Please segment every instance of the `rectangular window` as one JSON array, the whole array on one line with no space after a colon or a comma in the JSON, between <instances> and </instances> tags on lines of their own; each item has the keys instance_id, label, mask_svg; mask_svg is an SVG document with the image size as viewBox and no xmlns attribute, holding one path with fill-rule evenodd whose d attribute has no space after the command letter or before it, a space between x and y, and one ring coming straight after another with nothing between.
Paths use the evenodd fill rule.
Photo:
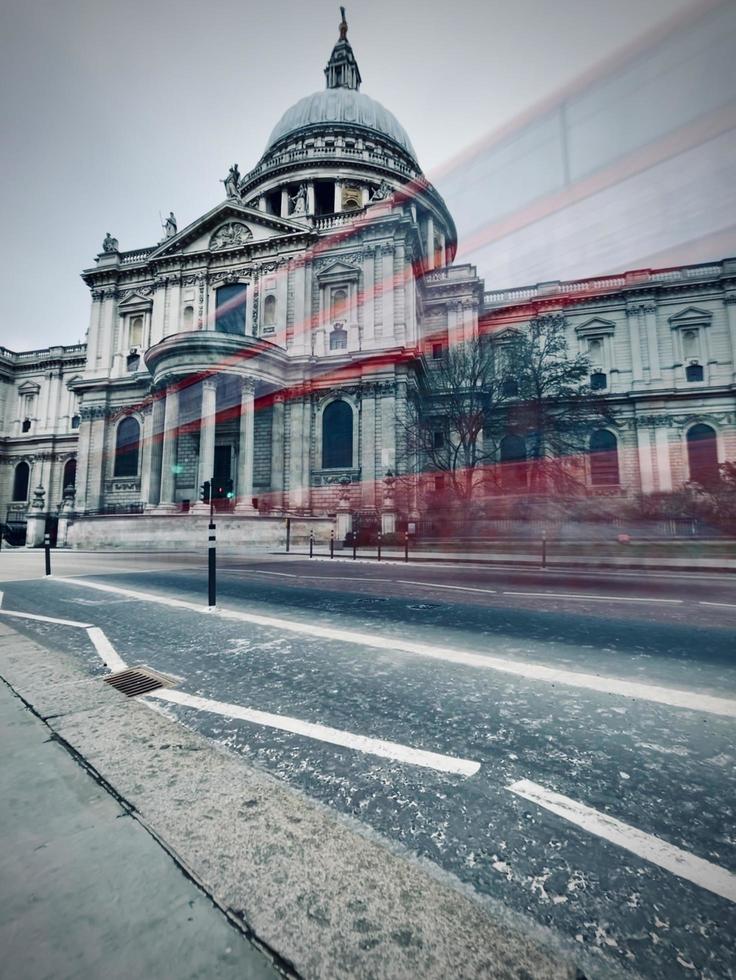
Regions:
<instances>
[{"instance_id":1,"label":"rectangular window","mask_svg":"<svg viewBox=\"0 0 736 980\"><path fill-rule=\"evenodd\" d=\"M234 284L220 287L216 293L215 329L226 334L245 335L246 300L246 284Z\"/></svg>"},{"instance_id":2,"label":"rectangular window","mask_svg":"<svg viewBox=\"0 0 736 980\"><path fill-rule=\"evenodd\" d=\"M433 447L435 450L440 449L444 446L444 433L441 431L433 431Z\"/></svg>"},{"instance_id":3,"label":"rectangular window","mask_svg":"<svg viewBox=\"0 0 736 980\"><path fill-rule=\"evenodd\" d=\"M441 343L433 343L432 346L432 359L437 360L442 359L444 355L444 345Z\"/></svg>"}]
</instances>

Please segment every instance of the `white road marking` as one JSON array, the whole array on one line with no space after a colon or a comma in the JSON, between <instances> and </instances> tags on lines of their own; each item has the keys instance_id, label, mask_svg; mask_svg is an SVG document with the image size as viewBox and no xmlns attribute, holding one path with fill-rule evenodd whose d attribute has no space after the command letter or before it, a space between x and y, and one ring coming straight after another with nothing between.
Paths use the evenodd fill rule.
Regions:
<instances>
[{"instance_id":1,"label":"white road marking","mask_svg":"<svg viewBox=\"0 0 736 980\"><path fill-rule=\"evenodd\" d=\"M395 580L400 584L405 584L416 585L428 588L453 590L467 592L491 594L497 594L497 590L471 587L467 586L459 586L444 584L405 580Z\"/></svg>"},{"instance_id":2,"label":"white road marking","mask_svg":"<svg viewBox=\"0 0 736 980\"><path fill-rule=\"evenodd\" d=\"M49 617L41 615L0 609L0 615L3 615L16 618L23 618L38 621L83 628L87 629L92 624L75 621Z\"/></svg>"},{"instance_id":3,"label":"white road marking","mask_svg":"<svg viewBox=\"0 0 736 980\"><path fill-rule=\"evenodd\" d=\"M436 646L393 638L244 612L219 608L216 614L223 618L348 643L386 650L400 651L425 658L502 672L536 681L564 685L658 703L681 708L736 718L736 700L600 675L590 674L449 648ZM76 579L57 578L55 582L129 596L137 599L206 614L207 607L195 603L166 596L132 591L113 586Z\"/></svg>"},{"instance_id":4,"label":"white road marking","mask_svg":"<svg viewBox=\"0 0 736 980\"><path fill-rule=\"evenodd\" d=\"M389 741L371 738L286 716L274 714L201 697L170 689L151 692L149 696L170 702L288 732L396 761L468 777L473 775L480 769L480 763L413 748Z\"/></svg>"},{"instance_id":5,"label":"white road marking","mask_svg":"<svg viewBox=\"0 0 736 980\"><path fill-rule=\"evenodd\" d=\"M0 606L1 608L4 596L4 592L2 591L0 591Z\"/></svg>"},{"instance_id":6,"label":"white road marking","mask_svg":"<svg viewBox=\"0 0 736 980\"><path fill-rule=\"evenodd\" d=\"M113 673L126 669L127 665L118 654L103 631L99 627L89 626L86 631L97 652L103 661Z\"/></svg>"},{"instance_id":7,"label":"white road marking","mask_svg":"<svg viewBox=\"0 0 736 980\"><path fill-rule=\"evenodd\" d=\"M229 566L224 563L221 569L222 572L233 571L245 571L260 575L269 575L283 577L300 577L293 573L286 573L264 570L256 568L233 566Z\"/></svg>"},{"instance_id":8,"label":"white road marking","mask_svg":"<svg viewBox=\"0 0 736 980\"><path fill-rule=\"evenodd\" d=\"M610 602L630 602L653 603L681 604L685 601L681 599L673 599L638 597L606 596L599 596L583 594L556 593L546 592L538 592L504 591L504 595L582 600L586 600Z\"/></svg>"},{"instance_id":9,"label":"white road marking","mask_svg":"<svg viewBox=\"0 0 736 980\"><path fill-rule=\"evenodd\" d=\"M736 603L730 603L707 601L700 601L699 603L700 605L711 606L732 608L736 608Z\"/></svg>"},{"instance_id":10,"label":"white road marking","mask_svg":"<svg viewBox=\"0 0 736 980\"><path fill-rule=\"evenodd\" d=\"M507 787L512 792L552 812L591 833L603 838L676 875L731 901L736 903L736 875L721 867L622 822L608 815L523 778Z\"/></svg>"}]
</instances>

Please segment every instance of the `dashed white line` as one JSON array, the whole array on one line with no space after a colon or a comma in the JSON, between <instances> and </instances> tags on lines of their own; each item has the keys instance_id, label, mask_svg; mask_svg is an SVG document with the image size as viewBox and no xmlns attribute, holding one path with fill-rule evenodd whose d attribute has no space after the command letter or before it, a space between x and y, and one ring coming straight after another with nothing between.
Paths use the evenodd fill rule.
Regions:
<instances>
[{"instance_id":1,"label":"dashed white line","mask_svg":"<svg viewBox=\"0 0 736 980\"><path fill-rule=\"evenodd\" d=\"M218 608L215 614L223 618L341 642L386 650L398 651L425 658L505 673L547 683L557 683L610 695L650 701L676 707L736 718L736 700L685 690L675 689L607 676L573 671L531 662L521 662L494 656L394 638L262 615ZM80 580L60 578L53 580L62 584L85 587L111 593L127 595L140 600L207 614L206 606L168 596L137 592L99 583Z\"/></svg>"},{"instance_id":2,"label":"dashed white line","mask_svg":"<svg viewBox=\"0 0 736 980\"><path fill-rule=\"evenodd\" d=\"M458 586L446 584L432 583L408 580L395 580L400 584L416 585L428 588L437 589L443 589L466 592L492 594L498 594L497 590L488 589L465 586Z\"/></svg>"},{"instance_id":3,"label":"dashed white line","mask_svg":"<svg viewBox=\"0 0 736 980\"><path fill-rule=\"evenodd\" d=\"M284 731L396 761L468 777L474 775L480 768L481 763L413 748L381 739L376 739L289 717L201 697L170 689L151 692L150 696L162 700Z\"/></svg>"},{"instance_id":4,"label":"dashed white line","mask_svg":"<svg viewBox=\"0 0 736 980\"><path fill-rule=\"evenodd\" d=\"M593 601L616 602L630 602L676 604L681 604L685 601L681 599L672 599L641 597L605 596L601 596L582 594L539 592L513 591L504 591L503 595L518 596L552 598Z\"/></svg>"},{"instance_id":5,"label":"dashed white line","mask_svg":"<svg viewBox=\"0 0 736 980\"><path fill-rule=\"evenodd\" d=\"M668 871L732 902L736 902L736 876L728 870L703 859L568 797L550 790L529 780L522 779L506 787L512 792L552 812L589 832L607 840Z\"/></svg>"},{"instance_id":6,"label":"dashed white line","mask_svg":"<svg viewBox=\"0 0 736 980\"><path fill-rule=\"evenodd\" d=\"M736 603L729 603L709 601L699 601L699 605L731 608L736 608Z\"/></svg>"}]
</instances>

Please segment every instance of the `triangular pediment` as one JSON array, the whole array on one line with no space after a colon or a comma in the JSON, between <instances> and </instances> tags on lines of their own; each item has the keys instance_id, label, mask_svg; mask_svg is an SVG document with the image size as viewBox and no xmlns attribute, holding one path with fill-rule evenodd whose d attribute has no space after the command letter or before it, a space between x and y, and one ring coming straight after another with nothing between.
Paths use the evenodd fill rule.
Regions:
<instances>
[{"instance_id":1,"label":"triangular pediment","mask_svg":"<svg viewBox=\"0 0 736 980\"><path fill-rule=\"evenodd\" d=\"M578 336L603 335L613 333L616 326L615 322L599 317L594 317L581 324L575 326L575 331Z\"/></svg>"},{"instance_id":2,"label":"triangular pediment","mask_svg":"<svg viewBox=\"0 0 736 980\"><path fill-rule=\"evenodd\" d=\"M317 277L319 280L332 279L347 279L357 277L359 273L355 266L349 265L340 261L335 261L319 272Z\"/></svg>"},{"instance_id":3,"label":"triangular pediment","mask_svg":"<svg viewBox=\"0 0 736 980\"><path fill-rule=\"evenodd\" d=\"M674 315L669 318L670 324L674 326L681 326L685 324L691 324L709 322L712 318L712 312L692 306L690 306Z\"/></svg>"},{"instance_id":4,"label":"triangular pediment","mask_svg":"<svg viewBox=\"0 0 736 980\"><path fill-rule=\"evenodd\" d=\"M118 306L119 311L124 311L127 309L137 309L152 305L152 299L149 288L147 296L144 292L137 290L132 290L119 301Z\"/></svg>"},{"instance_id":5,"label":"triangular pediment","mask_svg":"<svg viewBox=\"0 0 736 980\"><path fill-rule=\"evenodd\" d=\"M28 380L18 387L18 392L23 395L34 394L38 394L40 391L40 385L34 382Z\"/></svg>"},{"instance_id":6,"label":"triangular pediment","mask_svg":"<svg viewBox=\"0 0 736 980\"><path fill-rule=\"evenodd\" d=\"M313 233L308 225L288 218L281 218L229 200L221 203L170 238L161 243L148 257L148 261L183 254L212 251L218 253L241 248L268 240L296 234L307 235Z\"/></svg>"}]
</instances>

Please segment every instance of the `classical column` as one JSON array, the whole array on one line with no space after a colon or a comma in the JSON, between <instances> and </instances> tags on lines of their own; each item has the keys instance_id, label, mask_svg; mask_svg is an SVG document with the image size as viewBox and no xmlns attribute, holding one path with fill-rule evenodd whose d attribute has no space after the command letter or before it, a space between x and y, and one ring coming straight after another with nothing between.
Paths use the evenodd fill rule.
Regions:
<instances>
[{"instance_id":1,"label":"classical column","mask_svg":"<svg viewBox=\"0 0 736 980\"><path fill-rule=\"evenodd\" d=\"M626 313L628 320L631 357L632 377L632 381L635 383L643 381L643 371L641 353L641 345L639 315L639 308L635 306L626 308Z\"/></svg>"},{"instance_id":2,"label":"classical column","mask_svg":"<svg viewBox=\"0 0 736 980\"><path fill-rule=\"evenodd\" d=\"M241 397L239 433L240 439L238 460L236 513L254 514L258 512L252 506L253 489L254 443L254 403L255 381L250 378L242 378L241 383Z\"/></svg>"},{"instance_id":3,"label":"classical column","mask_svg":"<svg viewBox=\"0 0 736 980\"><path fill-rule=\"evenodd\" d=\"M151 414L151 440L149 460L149 476L147 482L147 496L143 496L147 511L159 505L161 488L162 460L165 404L166 400L165 395L155 394Z\"/></svg>"},{"instance_id":4,"label":"classical column","mask_svg":"<svg viewBox=\"0 0 736 980\"><path fill-rule=\"evenodd\" d=\"M728 293L724 298L727 316L731 350L732 372L733 381L736 381L736 293Z\"/></svg>"},{"instance_id":5,"label":"classical column","mask_svg":"<svg viewBox=\"0 0 736 980\"><path fill-rule=\"evenodd\" d=\"M271 458L271 506L274 511L280 511L284 509L284 420L285 416L284 409L284 392L279 392L274 395L272 415Z\"/></svg>"},{"instance_id":6,"label":"classical column","mask_svg":"<svg viewBox=\"0 0 736 980\"><path fill-rule=\"evenodd\" d=\"M171 512L176 510L175 499L175 474L174 469L177 459L179 416L179 393L178 382L167 384L165 399L161 478L159 512Z\"/></svg>"},{"instance_id":7,"label":"classical column","mask_svg":"<svg viewBox=\"0 0 736 980\"><path fill-rule=\"evenodd\" d=\"M434 222L433 217L431 214L427 216L426 227L426 243L427 269L431 270L435 268L436 262L434 243Z\"/></svg>"},{"instance_id":8,"label":"classical column","mask_svg":"<svg viewBox=\"0 0 736 980\"><path fill-rule=\"evenodd\" d=\"M395 334L394 309L394 277L393 244L387 244L381 245L382 267L382 295L383 317L383 335L389 342L393 341Z\"/></svg>"},{"instance_id":9,"label":"classical column","mask_svg":"<svg viewBox=\"0 0 736 980\"><path fill-rule=\"evenodd\" d=\"M653 458L652 457L652 440L649 428L638 428L637 433L637 440L639 464L641 492L645 494L653 493L655 488Z\"/></svg>"},{"instance_id":10,"label":"classical column","mask_svg":"<svg viewBox=\"0 0 736 980\"><path fill-rule=\"evenodd\" d=\"M657 307L654 302L648 302L641 305L640 310L642 315L647 342L649 365L649 376L651 381L661 379L661 370L659 352L657 325Z\"/></svg>"},{"instance_id":11,"label":"classical column","mask_svg":"<svg viewBox=\"0 0 736 980\"><path fill-rule=\"evenodd\" d=\"M199 456L197 490L198 495L202 484L213 479L214 473L216 421L216 405L217 381L215 377L210 377L203 380L201 384L201 399ZM209 510L209 505L198 500L191 508L194 513Z\"/></svg>"},{"instance_id":12,"label":"classical column","mask_svg":"<svg viewBox=\"0 0 736 980\"><path fill-rule=\"evenodd\" d=\"M153 405L149 403L142 409L143 421L140 450L141 454L141 469L140 500L146 505L150 499L153 441Z\"/></svg>"}]
</instances>

